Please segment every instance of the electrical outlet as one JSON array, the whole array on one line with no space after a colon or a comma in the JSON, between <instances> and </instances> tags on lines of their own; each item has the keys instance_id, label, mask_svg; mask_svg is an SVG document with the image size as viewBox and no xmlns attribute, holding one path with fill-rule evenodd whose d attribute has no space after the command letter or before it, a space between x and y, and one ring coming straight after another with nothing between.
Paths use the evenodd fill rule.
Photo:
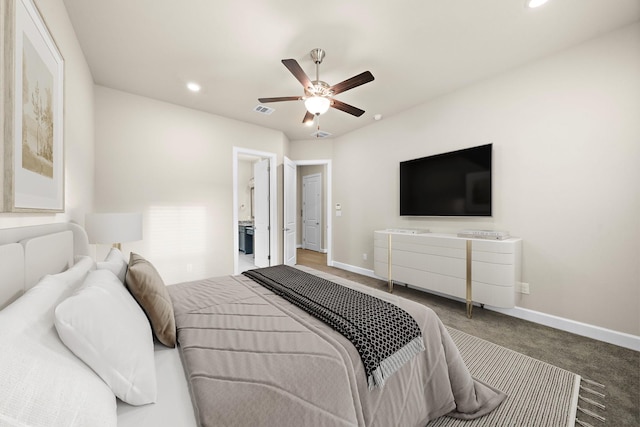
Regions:
<instances>
[{"instance_id":1,"label":"electrical outlet","mask_svg":"<svg viewBox=\"0 0 640 427\"><path fill-rule=\"evenodd\" d=\"M363 253L362 256L363 260L367 260L368 256L367 253Z\"/></svg>"},{"instance_id":2,"label":"electrical outlet","mask_svg":"<svg viewBox=\"0 0 640 427\"><path fill-rule=\"evenodd\" d=\"M522 282L521 285L521 293L524 294L530 294L530 284L528 283Z\"/></svg>"}]
</instances>

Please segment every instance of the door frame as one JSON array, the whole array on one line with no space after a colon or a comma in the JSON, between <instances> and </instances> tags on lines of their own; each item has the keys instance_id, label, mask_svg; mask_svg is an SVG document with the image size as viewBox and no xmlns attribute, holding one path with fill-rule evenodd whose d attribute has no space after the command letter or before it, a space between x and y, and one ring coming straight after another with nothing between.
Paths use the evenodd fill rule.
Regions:
<instances>
[{"instance_id":1,"label":"door frame","mask_svg":"<svg viewBox=\"0 0 640 427\"><path fill-rule=\"evenodd\" d=\"M283 170L283 260L283 264L288 265L293 265L297 264L297 207L296 203L297 195L297 166L294 161L284 155ZM288 257L288 249L293 256ZM290 225L292 219L293 225ZM294 241L290 244L292 238Z\"/></svg>"},{"instance_id":2,"label":"door frame","mask_svg":"<svg viewBox=\"0 0 640 427\"><path fill-rule=\"evenodd\" d=\"M234 265L234 269L233 274L239 274L239 240L238 235L239 231L238 220L238 157L242 154L269 159L269 231L270 246L269 250L270 256L269 265L276 265L279 259L278 252L277 208L277 154L274 153L233 146L232 161L233 189L233 213L232 218Z\"/></svg>"},{"instance_id":3,"label":"door frame","mask_svg":"<svg viewBox=\"0 0 640 427\"><path fill-rule=\"evenodd\" d=\"M296 166L302 166L323 165L325 166L326 180L326 207L325 205L326 213L326 238L327 260L327 266L333 266L332 247L332 189L332 159L319 159L317 160L292 160ZM298 190L296 181L296 194Z\"/></svg>"}]
</instances>

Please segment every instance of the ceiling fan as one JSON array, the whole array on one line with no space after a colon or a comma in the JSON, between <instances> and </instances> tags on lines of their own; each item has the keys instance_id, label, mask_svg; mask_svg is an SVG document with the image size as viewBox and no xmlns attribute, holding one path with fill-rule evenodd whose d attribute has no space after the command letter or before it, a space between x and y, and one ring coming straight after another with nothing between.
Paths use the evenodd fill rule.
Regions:
<instances>
[{"instance_id":1,"label":"ceiling fan","mask_svg":"<svg viewBox=\"0 0 640 427\"><path fill-rule=\"evenodd\" d=\"M365 111L353 106L332 98L336 95L374 80L374 76L368 71L364 72L337 84L331 86L319 78L319 66L322 62L325 56L325 50L318 48L311 50L310 55L316 66L316 79L311 81L295 59L283 59L282 62L285 66L304 87L304 96L296 96L265 98L258 98L259 102L264 103L286 101L294 101L303 100L307 111L303 119L303 124L311 123L315 117L325 113L331 107L346 112L359 118Z\"/></svg>"}]
</instances>

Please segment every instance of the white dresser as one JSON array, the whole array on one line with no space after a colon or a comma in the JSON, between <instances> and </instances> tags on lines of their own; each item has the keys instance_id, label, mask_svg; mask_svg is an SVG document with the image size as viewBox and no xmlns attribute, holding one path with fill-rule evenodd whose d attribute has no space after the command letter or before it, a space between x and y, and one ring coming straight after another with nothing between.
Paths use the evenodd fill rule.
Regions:
<instances>
[{"instance_id":1,"label":"white dresser","mask_svg":"<svg viewBox=\"0 0 640 427\"><path fill-rule=\"evenodd\" d=\"M502 240L471 239L458 237L453 234L424 233L420 234L407 233L396 231L384 230L374 232L374 272L378 276L389 280L391 291L394 281L407 284L413 287L465 299L467 303L467 311L470 318L472 302L504 308L514 308L516 286L521 280L521 264L522 242L518 237Z\"/></svg>"}]
</instances>

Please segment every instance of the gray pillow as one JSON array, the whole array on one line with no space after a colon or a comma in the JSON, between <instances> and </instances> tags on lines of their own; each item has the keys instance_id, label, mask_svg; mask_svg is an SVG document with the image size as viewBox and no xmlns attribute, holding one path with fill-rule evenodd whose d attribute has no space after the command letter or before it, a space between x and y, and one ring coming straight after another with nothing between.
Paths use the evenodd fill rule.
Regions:
<instances>
[{"instance_id":1,"label":"gray pillow","mask_svg":"<svg viewBox=\"0 0 640 427\"><path fill-rule=\"evenodd\" d=\"M171 347L175 347L176 341L176 331L174 313L171 299L164 283L159 274L152 264L141 256L132 252L130 255L129 263L126 275L126 285L131 293L148 317L153 331L159 341L166 346Z\"/></svg>"}]
</instances>

